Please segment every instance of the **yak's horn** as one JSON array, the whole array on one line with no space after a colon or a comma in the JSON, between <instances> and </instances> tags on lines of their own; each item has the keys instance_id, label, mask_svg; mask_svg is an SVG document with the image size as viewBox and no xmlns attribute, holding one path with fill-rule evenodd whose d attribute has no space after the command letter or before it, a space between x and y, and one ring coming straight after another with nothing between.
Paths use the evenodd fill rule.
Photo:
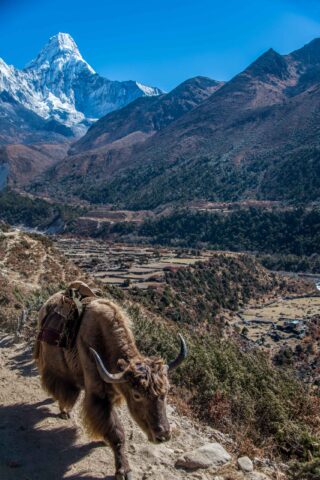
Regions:
<instances>
[{"instance_id":1,"label":"yak's horn","mask_svg":"<svg viewBox=\"0 0 320 480\"><path fill-rule=\"evenodd\" d=\"M180 344L180 352L176 359L170 362L168 365L169 370L173 370L179 366L186 358L188 354L188 349L185 341L182 335L179 332Z\"/></svg>"},{"instance_id":2,"label":"yak's horn","mask_svg":"<svg viewBox=\"0 0 320 480\"><path fill-rule=\"evenodd\" d=\"M101 358L98 353L94 349L90 347L90 350L94 357L97 367L99 373L103 381L107 383L115 384L127 382L124 378L124 372L119 373L115 374L110 373L106 368Z\"/></svg>"}]
</instances>

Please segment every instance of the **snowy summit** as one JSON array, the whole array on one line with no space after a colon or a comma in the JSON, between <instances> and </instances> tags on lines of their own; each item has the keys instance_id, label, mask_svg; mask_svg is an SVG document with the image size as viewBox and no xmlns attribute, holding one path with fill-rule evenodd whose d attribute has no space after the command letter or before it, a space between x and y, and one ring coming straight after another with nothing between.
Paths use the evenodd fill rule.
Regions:
<instances>
[{"instance_id":1,"label":"snowy summit","mask_svg":"<svg viewBox=\"0 0 320 480\"><path fill-rule=\"evenodd\" d=\"M30 62L22 71L8 65L0 58L0 93L6 92L22 105L46 119L53 119L81 133L95 120L114 110L121 108L141 96L153 96L163 93L160 89L143 85L135 81L112 81L98 75L94 70L83 58L73 38L67 33L59 33L51 37L35 59Z\"/></svg>"},{"instance_id":2,"label":"snowy summit","mask_svg":"<svg viewBox=\"0 0 320 480\"><path fill-rule=\"evenodd\" d=\"M50 38L49 41L34 60L27 65L26 69L33 69L42 68L45 66L50 65L50 63L59 60L69 61L72 59L77 62L81 62L87 66L91 73L96 73L93 69L83 58L75 42L72 37L68 34L59 32L58 34Z\"/></svg>"}]
</instances>

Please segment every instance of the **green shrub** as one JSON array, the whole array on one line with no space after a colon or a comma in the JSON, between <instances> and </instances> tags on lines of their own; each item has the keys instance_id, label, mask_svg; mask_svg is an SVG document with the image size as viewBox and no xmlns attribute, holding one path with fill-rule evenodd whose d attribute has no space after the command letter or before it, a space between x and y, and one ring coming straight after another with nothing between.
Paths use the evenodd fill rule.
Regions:
<instances>
[{"instance_id":1,"label":"green shrub","mask_svg":"<svg viewBox=\"0 0 320 480\"><path fill-rule=\"evenodd\" d=\"M231 256L218 254L212 256L207 262L198 262L194 265L165 272L165 288L143 290L138 288L132 288L128 293L133 300L144 305L150 310L176 322L195 325L203 323L220 328L223 322L219 325L218 318L220 313L224 308L235 312L241 306L251 300L282 289L282 284L276 276L261 267L254 257L246 254Z\"/></svg>"},{"instance_id":2,"label":"green shrub","mask_svg":"<svg viewBox=\"0 0 320 480\"><path fill-rule=\"evenodd\" d=\"M318 458L301 464L301 463L294 462L290 470L290 478L293 480L320 480L320 459Z\"/></svg>"},{"instance_id":3,"label":"green shrub","mask_svg":"<svg viewBox=\"0 0 320 480\"><path fill-rule=\"evenodd\" d=\"M250 437L255 445L269 448L287 459L294 458L306 460L309 454L319 455L319 439L316 438L318 405L307 389L290 374L273 366L265 354L257 350L244 352L234 341L214 338L208 334L201 334L180 328L187 340L189 351L188 360L172 373L172 380L175 386L183 392L189 392L185 397L188 404L200 418L215 427L238 436L244 434ZM176 326L170 328L166 325L149 319L140 313L139 307L130 307L129 312L134 321L134 330L139 348L147 355L160 355L169 360L177 354L179 343L175 334Z\"/></svg>"}]
</instances>

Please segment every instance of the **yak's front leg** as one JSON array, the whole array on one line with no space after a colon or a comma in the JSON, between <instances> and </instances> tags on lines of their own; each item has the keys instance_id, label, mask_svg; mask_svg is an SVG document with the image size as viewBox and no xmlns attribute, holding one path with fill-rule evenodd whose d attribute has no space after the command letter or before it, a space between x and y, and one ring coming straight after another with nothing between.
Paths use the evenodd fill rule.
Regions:
<instances>
[{"instance_id":1,"label":"yak's front leg","mask_svg":"<svg viewBox=\"0 0 320 480\"><path fill-rule=\"evenodd\" d=\"M116 480L132 480L132 476L127 458L125 451L125 435L122 424L115 411L111 411L109 427L108 431L105 436L105 440L109 442L113 450L115 459L116 471Z\"/></svg>"},{"instance_id":2,"label":"yak's front leg","mask_svg":"<svg viewBox=\"0 0 320 480\"><path fill-rule=\"evenodd\" d=\"M107 442L108 442L113 450L115 461L116 471L115 480L133 480L125 450L125 434L121 423L116 412L112 409L112 405L108 399L103 399L95 395L89 394L91 395L86 394L84 402L84 407L85 419L90 431L96 436L100 436Z\"/></svg>"}]
</instances>

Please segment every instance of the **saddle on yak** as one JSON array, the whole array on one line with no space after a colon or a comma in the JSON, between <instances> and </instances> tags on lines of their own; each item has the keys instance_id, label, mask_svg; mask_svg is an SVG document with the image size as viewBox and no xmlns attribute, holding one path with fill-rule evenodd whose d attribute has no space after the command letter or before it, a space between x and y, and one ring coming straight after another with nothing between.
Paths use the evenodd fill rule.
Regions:
<instances>
[{"instance_id":1,"label":"saddle on yak","mask_svg":"<svg viewBox=\"0 0 320 480\"><path fill-rule=\"evenodd\" d=\"M76 281L71 283L65 291L61 295L59 303L50 306L46 315L42 320L40 330L38 337L38 341L42 341L48 344L67 349L72 349L75 343L80 326L85 307L91 301L97 298L97 294L84 283L80 281Z\"/></svg>"}]
</instances>

